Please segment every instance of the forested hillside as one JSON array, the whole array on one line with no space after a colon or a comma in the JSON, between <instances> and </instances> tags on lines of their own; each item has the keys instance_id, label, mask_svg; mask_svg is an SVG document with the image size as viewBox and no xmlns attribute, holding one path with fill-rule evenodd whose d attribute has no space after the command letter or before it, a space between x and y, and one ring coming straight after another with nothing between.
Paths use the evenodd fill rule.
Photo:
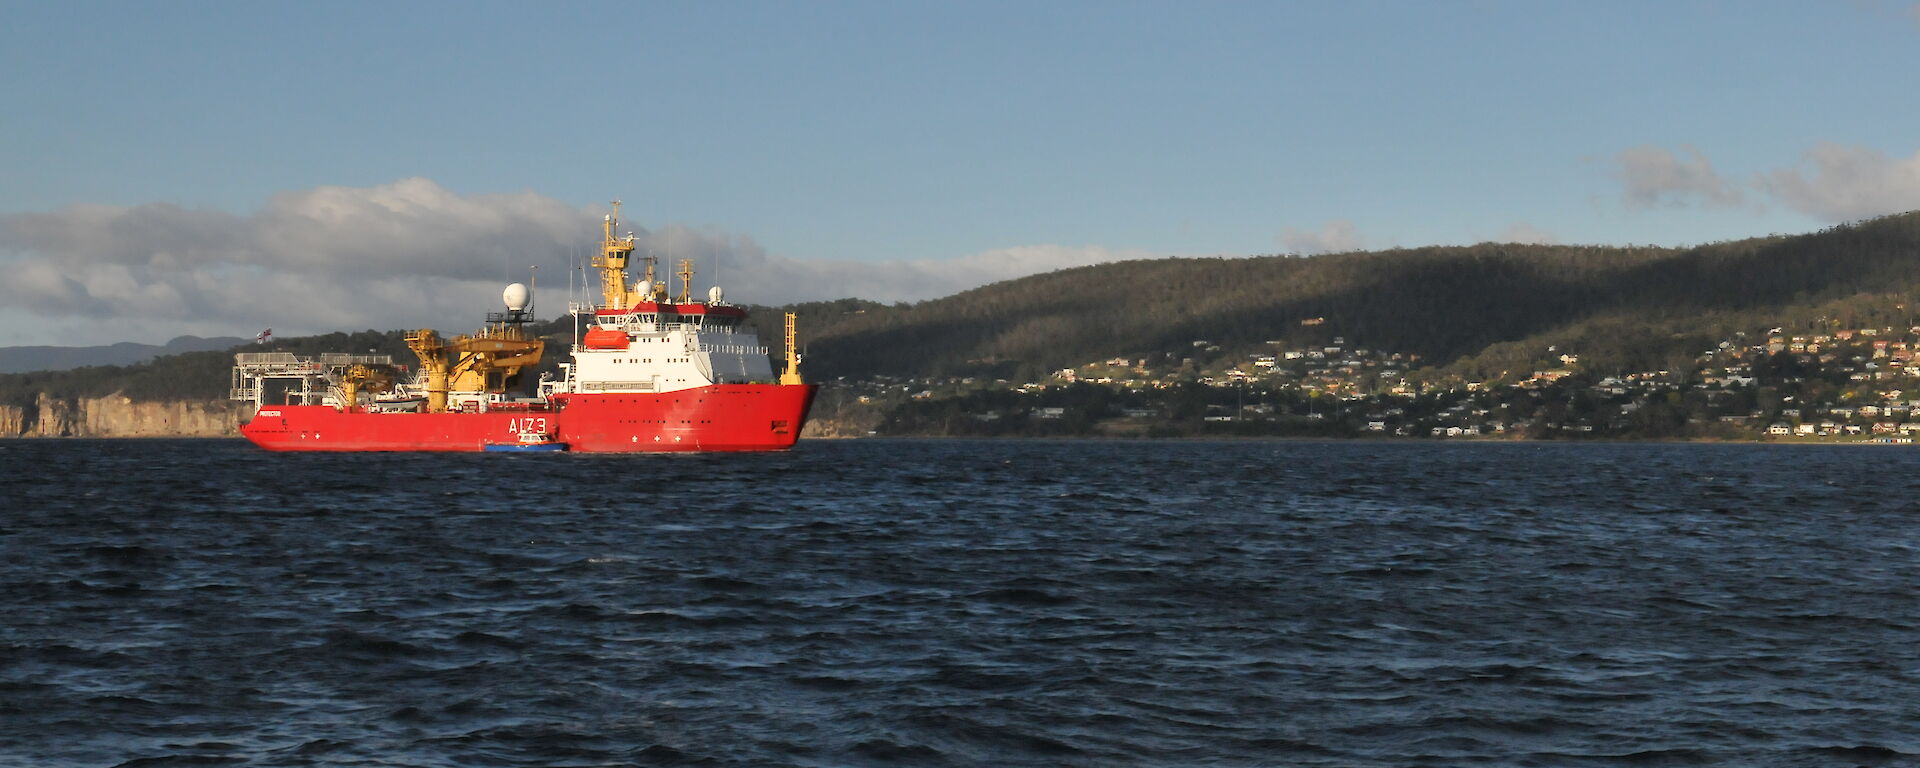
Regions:
<instances>
[{"instance_id":1,"label":"forested hillside","mask_svg":"<svg viewBox=\"0 0 1920 768\"><path fill-rule=\"evenodd\" d=\"M67 369L91 365L126 365L145 361L164 355L224 349L243 343L244 339L232 337L203 338L192 336L179 336L162 345L154 345L125 342L91 347L21 346L0 348L0 373L12 373Z\"/></svg>"},{"instance_id":2,"label":"forested hillside","mask_svg":"<svg viewBox=\"0 0 1920 768\"><path fill-rule=\"evenodd\" d=\"M1470 378L1491 378L1535 364L1549 345L1580 350L1585 365L1598 370L1648 370L1686 359L1712 341L1757 324L1809 324L1822 316L1848 324L1911 324L1911 317L1879 317L1909 311L1899 297L1920 292L1920 213L1908 213L1796 236L1774 236L1685 248L1485 244L1315 256L1144 260L1084 267L997 283L938 300L890 305L854 299L753 310L762 338L778 358L782 310L799 313L807 374L815 379L986 375L1028 381L1055 369L1109 357L1177 353L1201 339L1231 355L1268 349L1269 340L1298 346L1341 335L1351 344L1417 355L1421 366L1443 366ZM59 397L95 396L118 391L138 400L225 397L231 351L175 355L136 365L0 376L0 402L22 402L44 392ZM303 353L379 351L411 363L399 331L366 331L276 341L253 349ZM562 350L572 326L562 317L540 328Z\"/></svg>"},{"instance_id":3,"label":"forested hillside","mask_svg":"<svg viewBox=\"0 0 1920 768\"><path fill-rule=\"evenodd\" d=\"M404 330L340 332L314 336L277 338L265 344L243 344L223 350L167 355L144 363L120 366L92 366L63 370L0 375L0 405L27 405L42 393L63 399L97 397L118 392L140 402L175 400L215 400L227 397L235 352L285 351L307 356L330 352L390 354L397 363L412 364L416 359L404 344ZM538 331L563 348L571 334L571 323L558 320L542 325ZM551 354L545 364L550 367L555 363Z\"/></svg>"},{"instance_id":4,"label":"forested hillside","mask_svg":"<svg viewBox=\"0 0 1920 768\"><path fill-rule=\"evenodd\" d=\"M1822 312L1871 311L1868 301L1851 310L1846 300L1858 294L1899 294L1920 290L1920 214L1904 214L1797 236L1772 236L1684 249L1491 244L1300 257L1149 260L1086 267L1004 282L916 305L816 307L803 318L809 360L816 375L998 375L1028 378L1038 372L1096 359L1177 350L1204 339L1231 352L1254 351L1273 339L1298 344L1337 334L1361 345L1419 354L1426 363L1457 365L1476 375L1495 375L1511 352L1502 343L1575 344L1599 364L1639 370L1698 351L1698 344L1750 323L1809 321Z\"/></svg>"}]
</instances>

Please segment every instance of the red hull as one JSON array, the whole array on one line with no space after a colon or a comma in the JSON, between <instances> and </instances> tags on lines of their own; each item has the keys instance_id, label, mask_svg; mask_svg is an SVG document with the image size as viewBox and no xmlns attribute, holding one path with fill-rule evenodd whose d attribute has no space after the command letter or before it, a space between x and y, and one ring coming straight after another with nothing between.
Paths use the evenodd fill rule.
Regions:
<instances>
[{"instance_id":1,"label":"red hull","mask_svg":"<svg viewBox=\"0 0 1920 768\"><path fill-rule=\"evenodd\" d=\"M724 384L659 394L572 394L556 396L552 408L497 410L481 413L395 413L342 412L330 406L264 406L239 431L256 445L275 451L482 451L487 444L514 443L520 431L547 431L575 452L767 451L791 448L798 436L817 388L812 385Z\"/></svg>"}]
</instances>

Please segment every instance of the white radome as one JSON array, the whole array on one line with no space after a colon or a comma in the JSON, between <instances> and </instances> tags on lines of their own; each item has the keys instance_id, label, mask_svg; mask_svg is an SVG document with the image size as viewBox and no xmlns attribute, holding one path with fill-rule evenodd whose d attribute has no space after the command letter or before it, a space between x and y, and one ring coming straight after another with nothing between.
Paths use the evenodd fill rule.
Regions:
<instances>
[{"instance_id":1,"label":"white radome","mask_svg":"<svg viewBox=\"0 0 1920 768\"><path fill-rule=\"evenodd\" d=\"M531 297L531 292L526 285L519 283L512 283L505 288L502 295L506 308L511 311L521 311L527 307Z\"/></svg>"},{"instance_id":2,"label":"white radome","mask_svg":"<svg viewBox=\"0 0 1920 768\"><path fill-rule=\"evenodd\" d=\"M716 285L711 287L708 292L709 304L721 304L724 295L721 287Z\"/></svg>"}]
</instances>

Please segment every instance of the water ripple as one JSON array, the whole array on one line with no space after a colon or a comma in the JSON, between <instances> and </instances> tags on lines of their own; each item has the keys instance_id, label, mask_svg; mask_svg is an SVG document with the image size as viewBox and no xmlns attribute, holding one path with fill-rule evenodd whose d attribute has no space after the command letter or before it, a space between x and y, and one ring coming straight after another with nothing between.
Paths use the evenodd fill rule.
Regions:
<instances>
[{"instance_id":1,"label":"water ripple","mask_svg":"<svg viewBox=\"0 0 1920 768\"><path fill-rule=\"evenodd\" d=\"M780 455L658 457L558 456L268 455L225 441L21 441L2 445L8 495L0 535L0 765L1037 765L1902 765L1920 760L1910 701L1920 675L1920 524L1911 505L1920 455L1896 449L1793 446L913 441L812 442Z\"/></svg>"}]
</instances>

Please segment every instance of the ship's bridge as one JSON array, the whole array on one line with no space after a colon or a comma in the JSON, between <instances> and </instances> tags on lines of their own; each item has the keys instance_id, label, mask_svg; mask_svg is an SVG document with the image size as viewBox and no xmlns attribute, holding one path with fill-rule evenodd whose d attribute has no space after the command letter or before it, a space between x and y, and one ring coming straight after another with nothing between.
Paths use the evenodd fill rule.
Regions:
<instances>
[{"instance_id":1,"label":"ship's bridge","mask_svg":"<svg viewBox=\"0 0 1920 768\"><path fill-rule=\"evenodd\" d=\"M683 304L643 302L633 307L620 309L599 308L594 310L594 323L605 328L628 327L636 325L643 327L674 324L718 328L738 327L747 317L745 310L735 306L695 303Z\"/></svg>"}]
</instances>

